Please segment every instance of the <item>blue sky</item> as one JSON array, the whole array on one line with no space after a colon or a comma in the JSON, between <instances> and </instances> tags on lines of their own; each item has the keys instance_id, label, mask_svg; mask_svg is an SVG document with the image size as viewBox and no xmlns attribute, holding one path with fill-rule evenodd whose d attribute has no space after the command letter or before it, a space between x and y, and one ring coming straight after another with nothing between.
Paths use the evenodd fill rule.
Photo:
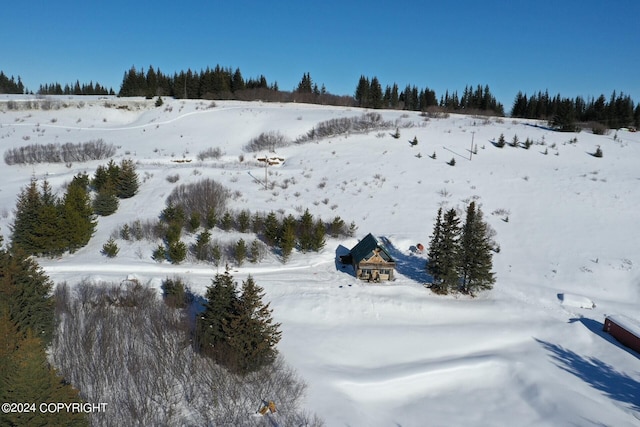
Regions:
<instances>
[{"instance_id":1,"label":"blue sky","mask_svg":"<svg viewBox=\"0 0 640 427\"><path fill-rule=\"evenodd\" d=\"M640 102L640 2L636 0L538 0L430 1L424 0L370 1L327 0L320 2L265 0L202 1L184 0L180 2L159 0L70 1L21 0L2 7L0 69L8 75L21 76L25 86L34 91L43 83L99 82L118 91L125 71L134 66L139 69L152 65L166 73L189 69L200 71L208 66L239 67L246 79L263 74L270 83L276 81L282 90L292 90L307 71L315 82L335 94L353 94L360 75L377 76L383 86L397 82L401 89L407 84L434 89L439 97L446 90L462 92L466 85L487 84L508 112L518 91L533 93L541 90L564 96L609 96L613 90L631 95L635 102Z\"/></svg>"}]
</instances>

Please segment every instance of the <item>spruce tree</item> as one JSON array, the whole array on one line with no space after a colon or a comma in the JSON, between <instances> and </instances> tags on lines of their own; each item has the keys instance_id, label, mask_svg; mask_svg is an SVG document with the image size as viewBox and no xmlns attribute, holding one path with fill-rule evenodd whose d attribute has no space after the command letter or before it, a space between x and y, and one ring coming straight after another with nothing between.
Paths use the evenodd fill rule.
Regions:
<instances>
[{"instance_id":1,"label":"spruce tree","mask_svg":"<svg viewBox=\"0 0 640 427\"><path fill-rule=\"evenodd\" d=\"M204 305L204 310L199 316L197 320L197 347L205 355L213 357L219 363L223 363L231 359L230 352L223 325L229 324L233 315L236 304L237 295L236 286L231 275L227 269L223 274L217 274L213 280L211 285L206 289L205 298L207 301Z\"/></svg>"},{"instance_id":2,"label":"spruce tree","mask_svg":"<svg viewBox=\"0 0 640 427\"><path fill-rule=\"evenodd\" d=\"M264 292L262 288L256 284L250 275L243 283L240 297L234 301L230 317L222 322L225 339L229 346L231 358L227 366L237 373L246 374L260 369L273 363L277 355L276 346L281 339L280 324L273 322L271 310L268 303L263 302Z\"/></svg>"},{"instance_id":3,"label":"spruce tree","mask_svg":"<svg viewBox=\"0 0 640 427\"><path fill-rule=\"evenodd\" d=\"M226 231L230 231L233 226L233 218L230 212L226 211L223 216L220 222L220 226L222 230Z\"/></svg>"},{"instance_id":4,"label":"spruce tree","mask_svg":"<svg viewBox=\"0 0 640 427\"><path fill-rule=\"evenodd\" d=\"M298 233L298 240L301 252L306 252L313 249L314 231L314 226L313 217L309 210L305 209L299 220Z\"/></svg>"},{"instance_id":5,"label":"spruce tree","mask_svg":"<svg viewBox=\"0 0 640 427\"><path fill-rule=\"evenodd\" d=\"M42 202L36 179L32 178L29 185L19 194L16 206L14 223L11 228L12 232L12 246L16 249L21 250L28 254L35 254L39 252L39 245L37 236L35 232L37 228L39 212L42 206Z\"/></svg>"},{"instance_id":6,"label":"spruce tree","mask_svg":"<svg viewBox=\"0 0 640 427\"><path fill-rule=\"evenodd\" d=\"M22 425L26 426L47 425L82 426L88 425L86 414L63 411L42 412L38 410L40 404L45 402L66 403L81 402L77 391L61 378L47 362L45 350L42 341L30 329L26 335L17 339L15 350L11 355L7 365L3 365L4 374L0 383L7 383L10 387L0 386L0 398L4 402L12 402L33 403L37 406L35 411L26 411L3 414L0 418L0 422L4 425Z\"/></svg>"},{"instance_id":7,"label":"spruce tree","mask_svg":"<svg viewBox=\"0 0 640 427\"><path fill-rule=\"evenodd\" d=\"M313 230L313 234L311 240L311 244L310 249L317 252L323 249L326 243L325 234L326 236L326 228L324 222L319 218L314 225Z\"/></svg>"},{"instance_id":8,"label":"spruce tree","mask_svg":"<svg viewBox=\"0 0 640 427\"><path fill-rule=\"evenodd\" d=\"M241 266L244 262L246 258L247 254L247 247L245 242L244 239L239 239L236 243L235 247L234 248L234 257L238 266Z\"/></svg>"},{"instance_id":9,"label":"spruce tree","mask_svg":"<svg viewBox=\"0 0 640 427\"><path fill-rule=\"evenodd\" d=\"M439 209L432 237L429 245L427 266L427 270L433 279L433 287L436 292L446 293L457 289L458 282L459 256L459 242L460 230L459 221L456 211L452 208L445 213L443 219L442 214L442 209Z\"/></svg>"},{"instance_id":10,"label":"spruce tree","mask_svg":"<svg viewBox=\"0 0 640 427\"><path fill-rule=\"evenodd\" d=\"M113 258L116 257L119 251L119 246L118 248L117 244L113 238L111 238L104 244L103 244L101 253L109 258Z\"/></svg>"},{"instance_id":11,"label":"spruce tree","mask_svg":"<svg viewBox=\"0 0 640 427\"><path fill-rule=\"evenodd\" d=\"M208 259L210 254L210 247L209 245L211 237L211 233L205 229L196 237L196 241L193 248L195 255L197 259L202 261Z\"/></svg>"},{"instance_id":12,"label":"spruce tree","mask_svg":"<svg viewBox=\"0 0 640 427\"><path fill-rule=\"evenodd\" d=\"M280 240L280 244L283 262L286 263L288 260L296 244L296 222L295 218L291 214L283 220L281 236Z\"/></svg>"},{"instance_id":13,"label":"spruce tree","mask_svg":"<svg viewBox=\"0 0 640 427\"><path fill-rule=\"evenodd\" d=\"M264 221L264 239L266 244L270 246L275 246L279 243L280 229L280 223L274 211L270 211Z\"/></svg>"},{"instance_id":14,"label":"spruce tree","mask_svg":"<svg viewBox=\"0 0 640 427\"><path fill-rule=\"evenodd\" d=\"M492 266L492 252L493 246L491 242L488 225L483 219L482 211L476 207L475 202L471 202L467 209L466 218L462 230L462 234L460 242L460 274L462 279L461 288L462 292L473 294L478 291L491 289L495 279L495 275L491 272Z\"/></svg>"},{"instance_id":15,"label":"spruce tree","mask_svg":"<svg viewBox=\"0 0 640 427\"><path fill-rule=\"evenodd\" d=\"M41 197L42 204L38 213L38 221L36 225L35 231L38 250L36 254L53 256L59 255L63 252L65 247L63 226L62 209L61 203L54 193L48 181L44 180L41 187L42 188Z\"/></svg>"},{"instance_id":16,"label":"spruce tree","mask_svg":"<svg viewBox=\"0 0 640 427\"><path fill-rule=\"evenodd\" d=\"M118 197L124 199L133 197L138 192L139 186L139 182L135 167L135 162L131 159L122 159L116 181L116 190Z\"/></svg>"},{"instance_id":17,"label":"spruce tree","mask_svg":"<svg viewBox=\"0 0 640 427\"><path fill-rule=\"evenodd\" d=\"M93 209L96 214L102 216L108 216L116 212L118 208L119 204L119 200L113 187L111 183L108 183L107 185L99 190L98 191L93 201Z\"/></svg>"},{"instance_id":18,"label":"spruce tree","mask_svg":"<svg viewBox=\"0 0 640 427\"><path fill-rule=\"evenodd\" d=\"M17 326L19 330L24 333L29 329L47 345L52 335L53 327L53 301L50 295L53 284L38 264L33 259L23 252L19 251L11 253L0 249L0 295L1 307L5 307L10 318Z\"/></svg>"},{"instance_id":19,"label":"spruce tree","mask_svg":"<svg viewBox=\"0 0 640 427\"><path fill-rule=\"evenodd\" d=\"M66 245L70 252L74 252L87 244L94 233L96 224L92 206L85 179L86 175L80 175L73 178L72 182L68 187L62 202L63 216L63 230L65 234Z\"/></svg>"}]
</instances>

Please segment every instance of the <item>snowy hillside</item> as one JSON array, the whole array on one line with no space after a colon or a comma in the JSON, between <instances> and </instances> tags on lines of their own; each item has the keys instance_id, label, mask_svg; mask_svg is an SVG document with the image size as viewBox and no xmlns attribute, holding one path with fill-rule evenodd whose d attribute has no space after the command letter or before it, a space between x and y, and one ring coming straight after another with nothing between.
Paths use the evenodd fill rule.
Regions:
<instances>
[{"instance_id":1,"label":"snowy hillside","mask_svg":"<svg viewBox=\"0 0 640 427\"><path fill-rule=\"evenodd\" d=\"M640 355L623 347L601 330L605 314L621 314L640 320L640 259L638 217L640 206L640 134L618 129L604 136L552 132L542 122L454 115L444 118L426 118L415 112L377 111L394 129L336 136L276 150L284 162L266 169L273 189L264 190L265 167L256 158L272 153L246 153L242 147L263 132L278 132L293 141L327 119L359 117L366 111L353 108L251 102L166 100L160 108L145 99L53 98L50 110L20 108L22 98L1 96L0 101L0 150L34 144L81 142L100 139L117 146L116 160L134 158L141 183L139 195L121 202L116 215L100 218L96 234L87 247L63 258L38 260L54 281L74 284L84 278L120 281L130 275L155 288L167 276L181 274L196 292L203 293L216 271L214 266L194 262L177 265L152 261L150 243L118 240L120 254L109 260L99 252L114 230L125 222L157 218L174 186L210 177L236 192L230 207L299 214L306 208L327 221L338 215L358 226L356 237L344 240L329 239L322 253L296 254L284 265L273 255L258 264L247 263L232 272L238 281L251 274L265 292L284 334L278 349L309 385L305 406L323 418L328 426L479 426L640 425ZM426 287L425 256L410 249L419 243L427 245L439 206L463 209L474 199L482 209L502 250L494 256L495 288L474 298L434 295ZM59 193L74 174L84 171L91 175L104 160L84 163L4 166L0 169L0 233L8 237L17 195L31 178L46 178ZM368 233L388 239L391 252L398 264L396 282L374 285L361 282L336 262L336 253L353 246ZM494 146L501 133L509 143L516 134L520 142L534 141L530 149ZM198 160L198 153L218 146L224 154L218 159ZM238 239L238 235L216 230L215 239ZM601 159L592 155L599 146L604 154ZM180 175L173 184L166 177ZM401 137L391 137L397 126Z\"/></svg>"}]
</instances>

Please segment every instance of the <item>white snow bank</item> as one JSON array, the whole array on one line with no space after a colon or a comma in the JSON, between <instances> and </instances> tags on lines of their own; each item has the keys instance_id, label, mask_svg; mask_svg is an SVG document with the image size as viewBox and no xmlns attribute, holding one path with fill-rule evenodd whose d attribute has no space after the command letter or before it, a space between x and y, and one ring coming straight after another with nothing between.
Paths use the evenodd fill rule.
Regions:
<instances>
[{"instance_id":1,"label":"white snow bank","mask_svg":"<svg viewBox=\"0 0 640 427\"><path fill-rule=\"evenodd\" d=\"M595 303L590 299L584 296L579 295L575 294L565 293L559 293L557 296L560 301L561 305L570 307L591 309L596 307Z\"/></svg>"}]
</instances>

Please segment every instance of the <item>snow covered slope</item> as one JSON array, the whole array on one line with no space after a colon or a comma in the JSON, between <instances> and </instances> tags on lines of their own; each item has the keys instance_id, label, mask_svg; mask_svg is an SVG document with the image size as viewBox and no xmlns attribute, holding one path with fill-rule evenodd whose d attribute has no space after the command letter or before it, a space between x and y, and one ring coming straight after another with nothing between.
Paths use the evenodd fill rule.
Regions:
<instances>
[{"instance_id":1,"label":"snow covered slope","mask_svg":"<svg viewBox=\"0 0 640 427\"><path fill-rule=\"evenodd\" d=\"M274 258L233 269L238 281L251 274L265 291L284 333L279 350L309 384L306 406L324 418L328 426L425 426L513 425L524 426L593 425L640 425L640 355L624 348L601 331L604 314L620 314L639 319L640 288L638 212L640 208L640 134L621 130L604 135L553 133L542 122L454 115L428 120L416 112L380 111L384 120L396 122L402 137L394 139L391 130L337 136L277 150L284 163L267 170L275 188L267 191L255 179L263 179L265 171L255 158L268 153L243 153L243 146L262 132L276 131L293 140L328 119L361 116L363 109L311 105L168 100L159 109L145 99L53 98L60 108L20 110L7 109L8 97L0 97L0 150L36 143L83 142L99 138L118 147L116 158L135 158L142 184L138 196L122 202L116 215L100 219L96 235L87 247L59 259L39 260L54 281L73 284L84 278L121 281L130 274L156 288L166 276L180 274L201 294L217 270L208 264L185 263L177 266L152 261L150 243L118 241L120 254L108 260L99 251L118 224L156 218L173 186L210 177L237 192L231 207L298 214L305 208L328 220L338 215L359 225L355 239L329 240L321 254L295 254L286 265ZM424 255L409 250L418 243L427 244L438 207L464 209L472 199L480 205L502 251L494 255L495 288L474 298L435 295L425 288ZM336 251L351 247L369 232L387 238L398 265L398 281L373 285L360 282L336 264ZM77 172L94 172L100 161L74 165L42 164L0 168L0 232L8 237L17 195L33 176L48 179L57 190ZM499 135L535 141L531 149L493 146ZM224 151L221 159L197 160L198 153L214 146ZM599 145L605 155L601 159L591 155ZM218 230L215 238L239 238ZM165 178L179 174L175 185ZM473 140L478 153L470 155ZM420 143L412 148L414 135Z\"/></svg>"}]
</instances>

